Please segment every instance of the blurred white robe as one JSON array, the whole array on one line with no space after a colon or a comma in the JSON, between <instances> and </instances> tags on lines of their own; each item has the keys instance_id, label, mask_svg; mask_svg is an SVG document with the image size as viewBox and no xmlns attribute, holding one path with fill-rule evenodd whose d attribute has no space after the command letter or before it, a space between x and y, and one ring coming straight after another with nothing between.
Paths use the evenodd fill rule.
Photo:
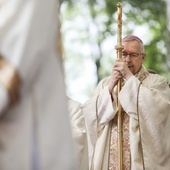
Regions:
<instances>
[{"instance_id":1,"label":"blurred white robe","mask_svg":"<svg viewBox=\"0 0 170 170\"><path fill-rule=\"evenodd\" d=\"M133 75L125 84L122 88L118 96L119 101L120 101L123 108L130 117L129 132L130 130L130 140L131 162L131 170L153 170L169 170L170 166L170 105L170 89L166 79L156 74L150 74L141 82ZM96 90L96 93L93 98L89 99L82 107L88 132L89 164L90 170L104 170L108 169L109 157L110 141L111 125L111 121L115 116L118 110L116 100L112 103L109 91L107 86L109 78L106 78L100 82ZM114 99L116 99L116 94L117 93L113 92ZM142 160L142 156L144 160L144 166ZM137 109L137 102L138 104L138 112ZM137 94L139 89L139 96ZM142 142L142 148L140 147Z\"/></svg>"},{"instance_id":2,"label":"blurred white robe","mask_svg":"<svg viewBox=\"0 0 170 170\"><path fill-rule=\"evenodd\" d=\"M21 80L20 95L20 99L11 108L9 105L9 96L4 87L0 83L0 170L76 170L74 155L72 135L71 134L71 129L67 107L67 99L65 95L65 87L63 79L63 75L61 65L58 60L56 53L56 43L57 39L56 35L57 23L57 17L58 4L56 0L6 0L0 2L0 53L4 58L6 60L10 62L17 71Z\"/></svg>"},{"instance_id":3,"label":"blurred white robe","mask_svg":"<svg viewBox=\"0 0 170 170\"><path fill-rule=\"evenodd\" d=\"M85 125L84 116L81 109L81 104L78 102L70 98L68 98L68 106L70 117L72 133L74 141L75 146L76 158L76 159L78 163L78 169L81 170L88 170L88 155L87 138L86 129Z\"/></svg>"}]
</instances>

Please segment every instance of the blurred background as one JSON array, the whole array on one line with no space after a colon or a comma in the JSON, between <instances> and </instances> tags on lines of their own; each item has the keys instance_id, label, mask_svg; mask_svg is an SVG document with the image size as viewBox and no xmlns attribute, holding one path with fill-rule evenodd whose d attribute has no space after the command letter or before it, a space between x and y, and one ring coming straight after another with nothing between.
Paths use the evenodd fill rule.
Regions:
<instances>
[{"instance_id":1,"label":"blurred background","mask_svg":"<svg viewBox=\"0 0 170 170\"><path fill-rule=\"evenodd\" d=\"M122 5L122 17L123 21L122 28L122 36L129 34L134 34L141 38L145 45L145 49L147 56L145 60L144 65L149 69L155 70L159 74L165 77L170 82L170 8L170 0L127 0L123 1L111 0L60 0L60 21L59 26L60 30L58 33L58 42L59 54L63 61L67 96L82 103L92 96L93 93L98 82L103 78L110 75L114 61L117 57L115 49L115 45L117 44L117 4L119 1Z\"/></svg>"}]
</instances>

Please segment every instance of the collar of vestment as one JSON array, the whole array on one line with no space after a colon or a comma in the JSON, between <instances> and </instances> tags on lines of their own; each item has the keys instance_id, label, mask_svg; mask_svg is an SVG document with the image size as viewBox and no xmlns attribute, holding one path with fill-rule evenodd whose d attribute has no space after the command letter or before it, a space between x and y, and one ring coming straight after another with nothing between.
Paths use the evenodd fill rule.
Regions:
<instances>
[{"instance_id":1,"label":"collar of vestment","mask_svg":"<svg viewBox=\"0 0 170 170\"><path fill-rule=\"evenodd\" d=\"M142 66L139 70L134 76L137 78L138 78L138 79L141 83L149 74L149 73L143 64ZM126 81L126 79L123 79L122 83L122 87Z\"/></svg>"},{"instance_id":2,"label":"collar of vestment","mask_svg":"<svg viewBox=\"0 0 170 170\"><path fill-rule=\"evenodd\" d=\"M145 67L143 64L141 68L135 75L138 79L141 83L149 74L149 73Z\"/></svg>"}]
</instances>

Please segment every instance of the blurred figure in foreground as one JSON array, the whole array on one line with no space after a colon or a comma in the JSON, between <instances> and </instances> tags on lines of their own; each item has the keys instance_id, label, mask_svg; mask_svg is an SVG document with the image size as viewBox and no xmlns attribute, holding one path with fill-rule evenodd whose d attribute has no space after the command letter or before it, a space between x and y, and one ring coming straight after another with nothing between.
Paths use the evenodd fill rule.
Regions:
<instances>
[{"instance_id":1,"label":"blurred figure in foreground","mask_svg":"<svg viewBox=\"0 0 170 170\"><path fill-rule=\"evenodd\" d=\"M57 15L58 5L56 0L5 0L0 2L0 170L76 170L73 148L73 142L71 134L71 129L69 121L69 116L67 108L67 99L65 95L64 83L61 66L56 55L56 41Z\"/></svg>"},{"instance_id":2,"label":"blurred figure in foreground","mask_svg":"<svg viewBox=\"0 0 170 170\"><path fill-rule=\"evenodd\" d=\"M81 104L78 102L70 98L68 98L68 107L70 116L71 126L74 142L75 149L76 153L76 157L78 164L78 169L81 170L88 170L88 155L87 138L86 129L84 120L84 116L81 109Z\"/></svg>"}]
</instances>

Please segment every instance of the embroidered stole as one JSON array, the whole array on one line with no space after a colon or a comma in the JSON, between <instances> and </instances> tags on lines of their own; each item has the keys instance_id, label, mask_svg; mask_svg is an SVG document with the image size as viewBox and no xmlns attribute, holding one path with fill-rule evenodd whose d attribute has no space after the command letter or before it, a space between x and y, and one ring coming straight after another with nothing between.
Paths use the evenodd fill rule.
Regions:
<instances>
[{"instance_id":1,"label":"embroidered stole","mask_svg":"<svg viewBox=\"0 0 170 170\"><path fill-rule=\"evenodd\" d=\"M122 142L123 158L123 162L122 166L123 170L130 170L130 139L129 126L129 122L130 118L128 114L122 109L122 137L123 141ZM118 170L118 147L117 130L117 116L114 117L111 132L110 145L109 162L109 170ZM144 66L143 65L139 72L135 75L139 80L139 81L143 81L148 75L149 74L148 72ZM125 82L123 80L122 82L122 86L123 86Z\"/></svg>"}]
</instances>

